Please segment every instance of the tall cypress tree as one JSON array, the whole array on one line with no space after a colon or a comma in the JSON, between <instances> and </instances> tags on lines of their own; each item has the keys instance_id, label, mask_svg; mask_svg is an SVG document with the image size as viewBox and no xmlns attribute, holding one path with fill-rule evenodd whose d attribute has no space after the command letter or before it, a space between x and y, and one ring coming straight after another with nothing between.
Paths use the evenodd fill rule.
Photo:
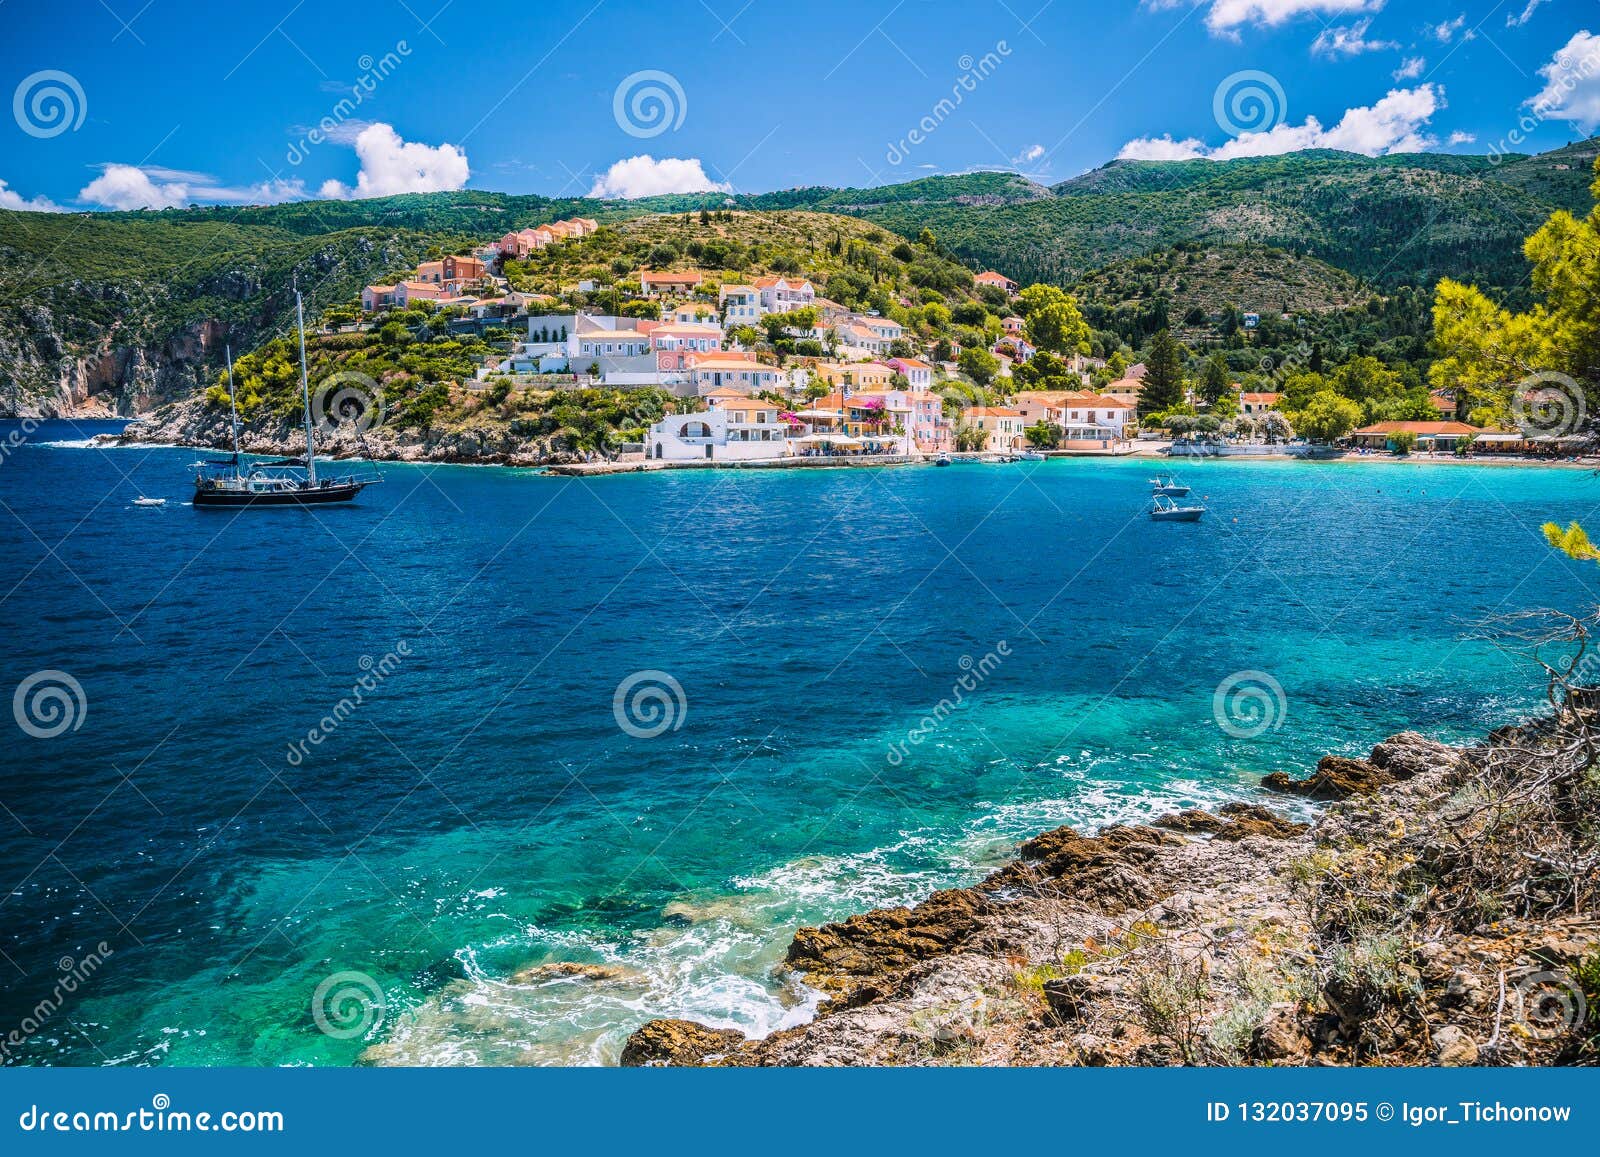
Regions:
<instances>
[{"instance_id":1,"label":"tall cypress tree","mask_svg":"<svg viewBox=\"0 0 1600 1157\"><path fill-rule=\"evenodd\" d=\"M1184 397L1183 360L1180 347L1167 329L1161 329L1153 338L1146 357L1147 371L1140 393L1138 409L1140 416L1165 411L1181 403Z\"/></svg>"}]
</instances>

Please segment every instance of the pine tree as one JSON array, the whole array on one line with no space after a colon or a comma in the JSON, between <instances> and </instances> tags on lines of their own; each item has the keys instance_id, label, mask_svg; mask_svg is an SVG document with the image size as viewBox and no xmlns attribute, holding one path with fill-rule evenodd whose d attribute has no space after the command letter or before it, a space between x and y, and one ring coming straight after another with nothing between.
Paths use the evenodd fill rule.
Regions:
<instances>
[{"instance_id":1,"label":"pine tree","mask_svg":"<svg viewBox=\"0 0 1600 1157\"><path fill-rule=\"evenodd\" d=\"M1180 404L1184 398L1183 362L1181 348L1166 328L1155 333L1146 356L1147 372L1140 392L1138 409L1141 415L1162 412Z\"/></svg>"},{"instance_id":2,"label":"pine tree","mask_svg":"<svg viewBox=\"0 0 1600 1157\"><path fill-rule=\"evenodd\" d=\"M1207 403L1214 405L1230 390L1229 371L1226 357L1219 352L1213 354L1207 361L1203 377L1200 384L1200 393Z\"/></svg>"}]
</instances>

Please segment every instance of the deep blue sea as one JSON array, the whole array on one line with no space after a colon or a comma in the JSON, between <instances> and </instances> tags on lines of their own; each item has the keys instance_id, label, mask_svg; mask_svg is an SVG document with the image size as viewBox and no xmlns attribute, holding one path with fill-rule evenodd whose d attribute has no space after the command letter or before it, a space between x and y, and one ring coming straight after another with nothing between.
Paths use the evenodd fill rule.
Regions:
<instances>
[{"instance_id":1,"label":"deep blue sea","mask_svg":"<svg viewBox=\"0 0 1600 1157\"><path fill-rule=\"evenodd\" d=\"M1201 524L1154 524L1144 514L1151 463L1087 461L832 471L695 471L576 480L496 468L389 466L356 506L308 511L198 511L187 505L189 450L87 446L109 424L52 422L32 431L0 423L0 610L6 630L0 693L14 702L0 749L0 1035L7 1064L606 1063L643 1019L680 1015L760 1033L807 1017L811 999L773 976L793 928L977 878L1025 835L1065 822L1093 825L1252 794L1262 773L1360 749L1404 726L1459 739L1536 710L1540 691L1530 665L1467 636L1487 617L1538 605L1584 610L1600 596L1600 570L1551 554L1537 530L1543 520L1600 519L1600 482L1584 471L1419 463L1189 463L1180 472L1211 507ZM608 981L524 972L555 961L615 964ZM382 995L329 1011L352 981Z\"/></svg>"}]
</instances>

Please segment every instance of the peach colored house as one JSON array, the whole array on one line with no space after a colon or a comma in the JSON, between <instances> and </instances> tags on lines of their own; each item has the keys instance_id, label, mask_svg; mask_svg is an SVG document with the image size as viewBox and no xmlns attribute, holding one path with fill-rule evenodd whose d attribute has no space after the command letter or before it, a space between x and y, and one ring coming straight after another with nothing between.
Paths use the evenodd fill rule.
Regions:
<instances>
[{"instance_id":1,"label":"peach colored house","mask_svg":"<svg viewBox=\"0 0 1600 1157\"><path fill-rule=\"evenodd\" d=\"M995 271L986 271L978 274L973 278L976 285L998 288L1009 294L1015 293L1018 287L1016 282Z\"/></svg>"},{"instance_id":2,"label":"peach colored house","mask_svg":"<svg viewBox=\"0 0 1600 1157\"><path fill-rule=\"evenodd\" d=\"M703 276L698 272L677 273L671 272L647 272L640 272L640 282L642 294L653 297L668 294L691 292L698 289L703 281Z\"/></svg>"},{"instance_id":3,"label":"peach colored house","mask_svg":"<svg viewBox=\"0 0 1600 1157\"><path fill-rule=\"evenodd\" d=\"M964 417L969 424L979 427L987 433L988 437L985 449L991 452L1007 452L1024 448L1025 440L1023 415L1020 410L1006 407L974 407L964 411Z\"/></svg>"},{"instance_id":4,"label":"peach colored house","mask_svg":"<svg viewBox=\"0 0 1600 1157\"><path fill-rule=\"evenodd\" d=\"M820 380L830 386L843 386L847 392L889 388L892 384L895 371L893 367L877 362L843 363L824 362L816 365L811 372Z\"/></svg>"},{"instance_id":5,"label":"peach colored house","mask_svg":"<svg viewBox=\"0 0 1600 1157\"><path fill-rule=\"evenodd\" d=\"M362 292L362 310L371 312L381 309L391 307L395 304L396 285L367 285Z\"/></svg>"},{"instance_id":6,"label":"peach colored house","mask_svg":"<svg viewBox=\"0 0 1600 1157\"><path fill-rule=\"evenodd\" d=\"M1240 413L1247 416L1256 417L1276 408L1282 396L1280 392L1252 392L1246 391L1239 394Z\"/></svg>"},{"instance_id":7,"label":"peach colored house","mask_svg":"<svg viewBox=\"0 0 1600 1157\"><path fill-rule=\"evenodd\" d=\"M755 361L742 353L685 354L686 368L697 391L731 386L752 391L778 389L781 383L782 372L774 366Z\"/></svg>"}]
</instances>

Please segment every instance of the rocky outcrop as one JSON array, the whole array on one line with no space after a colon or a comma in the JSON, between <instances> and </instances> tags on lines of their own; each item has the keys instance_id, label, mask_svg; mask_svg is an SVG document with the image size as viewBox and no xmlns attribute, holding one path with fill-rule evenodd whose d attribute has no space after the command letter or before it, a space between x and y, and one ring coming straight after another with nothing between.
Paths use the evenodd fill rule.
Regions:
<instances>
[{"instance_id":1,"label":"rocky outcrop","mask_svg":"<svg viewBox=\"0 0 1600 1157\"><path fill-rule=\"evenodd\" d=\"M621 1064L628 1067L657 1066L700 1066L712 1063L745 1044L745 1036L736 1030L718 1030L685 1020L664 1019L650 1022L630 1036L621 1055Z\"/></svg>"},{"instance_id":2,"label":"rocky outcrop","mask_svg":"<svg viewBox=\"0 0 1600 1157\"><path fill-rule=\"evenodd\" d=\"M306 287L308 314L336 301L351 301L363 283L389 269L416 262L423 248L418 239L370 234L343 238L338 243L306 241L304 251L288 266L272 264L252 251L240 251L232 263L176 284L149 284L128 280L91 282L80 279L47 280L48 266L0 246L0 261L10 259L39 280L23 285L11 307L0 306L0 417L136 416L201 392L222 368L224 344L231 343L236 357L293 319L292 282Z\"/></svg>"},{"instance_id":3,"label":"rocky outcrop","mask_svg":"<svg viewBox=\"0 0 1600 1157\"><path fill-rule=\"evenodd\" d=\"M1481 899L1470 885L1458 896L1446 878L1409 875L1432 841L1456 839L1463 826L1439 801L1472 796L1490 759L1404 732L1379 744L1365 760L1329 758L1290 791L1314 800L1339 796L1309 824L1248 801L1161 817L1148 826L1116 826L1091 835L1064 826L1023 842L1015 859L973 886L937 892L918 905L877 910L797 933L784 964L798 981L827 995L813 1021L756 1040L682 1021L653 1021L632 1035L623 1064L812 1065L947 1064L1344 1064L1377 1059L1390 1064L1547 1063L1596 1058L1582 1011L1598 997L1582 988L1600 976L1600 917L1593 912L1500 919L1463 930L1460 907Z\"/></svg>"},{"instance_id":4,"label":"rocky outcrop","mask_svg":"<svg viewBox=\"0 0 1600 1157\"><path fill-rule=\"evenodd\" d=\"M574 461L574 455L553 449L547 441L515 435L506 423L484 420L449 428L403 429L384 424L360 433L351 425L317 433L318 456L335 459L359 458L377 461L486 464L529 466ZM164 406L109 439L124 444L148 443L222 449L229 445L228 412L199 397ZM241 447L248 453L276 455L303 455L306 441L298 417L247 427L241 433Z\"/></svg>"},{"instance_id":5,"label":"rocky outcrop","mask_svg":"<svg viewBox=\"0 0 1600 1157\"><path fill-rule=\"evenodd\" d=\"M1315 773L1303 779L1295 779L1281 771L1266 775L1260 783L1270 790L1317 800L1338 800L1374 793L1384 787L1407 780L1424 771L1454 764L1460 752L1413 732L1403 732L1377 745L1366 760L1329 755L1320 760Z\"/></svg>"}]
</instances>

